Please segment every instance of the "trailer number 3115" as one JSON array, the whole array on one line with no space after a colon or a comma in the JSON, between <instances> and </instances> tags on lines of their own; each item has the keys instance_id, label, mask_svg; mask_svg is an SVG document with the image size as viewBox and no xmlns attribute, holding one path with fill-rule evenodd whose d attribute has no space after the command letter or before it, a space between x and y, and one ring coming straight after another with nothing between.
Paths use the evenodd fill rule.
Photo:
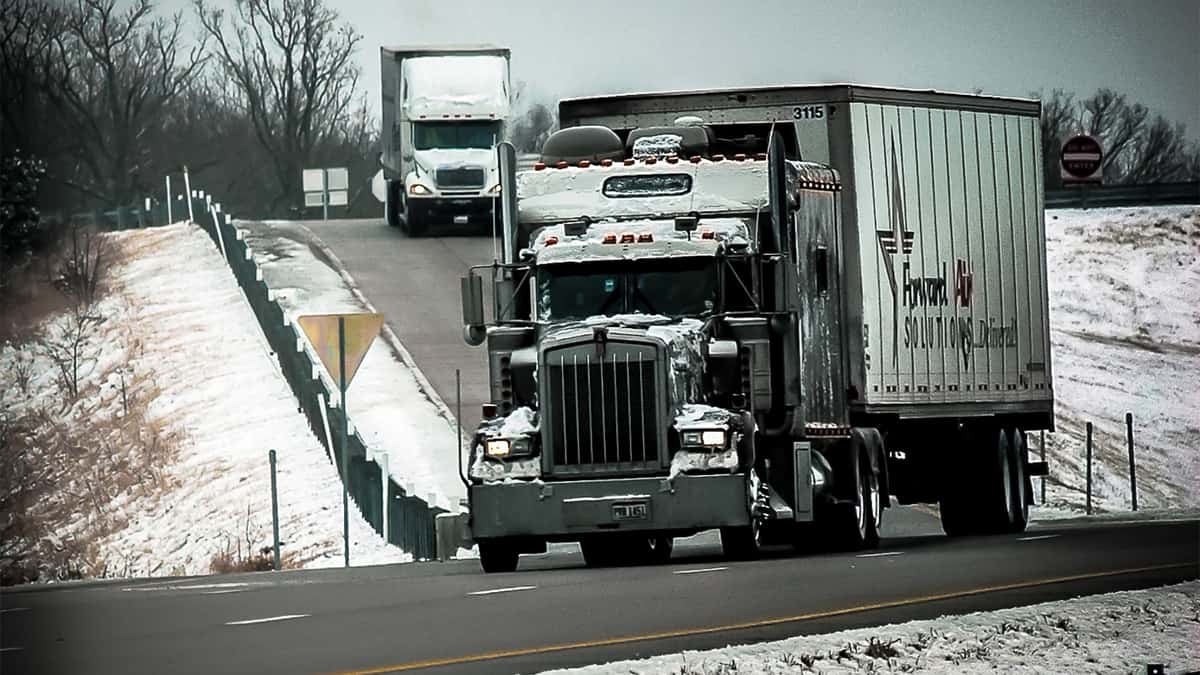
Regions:
<instances>
[{"instance_id":1,"label":"trailer number 3115","mask_svg":"<svg viewBox=\"0 0 1200 675\"><path fill-rule=\"evenodd\" d=\"M792 109L792 113L793 119L801 120L802 119L820 119L824 117L824 107L819 105L814 106L797 106Z\"/></svg>"}]
</instances>

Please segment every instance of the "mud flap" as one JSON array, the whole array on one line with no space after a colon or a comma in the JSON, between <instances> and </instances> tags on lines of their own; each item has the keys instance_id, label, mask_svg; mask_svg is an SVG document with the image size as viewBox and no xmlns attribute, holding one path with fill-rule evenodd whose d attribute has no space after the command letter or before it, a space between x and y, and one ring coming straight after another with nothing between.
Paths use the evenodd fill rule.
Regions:
<instances>
[{"instance_id":1,"label":"mud flap","mask_svg":"<svg viewBox=\"0 0 1200 675\"><path fill-rule=\"evenodd\" d=\"M793 519L798 522L809 522L813 520L812 477L811 469L812 451L811 441L793 442L794 460L793 464L794 470L793 482L794 498Z\"/></svg>"}]
</instances>

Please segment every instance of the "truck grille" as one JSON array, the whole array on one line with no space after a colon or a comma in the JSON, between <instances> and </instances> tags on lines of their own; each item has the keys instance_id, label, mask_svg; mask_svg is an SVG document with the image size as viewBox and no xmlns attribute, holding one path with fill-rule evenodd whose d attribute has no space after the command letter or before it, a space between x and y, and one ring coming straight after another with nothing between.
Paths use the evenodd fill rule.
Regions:
<instances>
[{"instance_id":1,"label":"truck grille","mask_svg":"<svg viewBox=\"0 0 1200 675\"><path fill-rule=\"evenodd\" d=\"M591 344L547 352L545 366L547 393L544 423L547 430L546 445L552 452L553 467L561 472L597 472L659 469L660 415L657 400L655 348L649 345L608 343L602 353Z\"/></svg>"},{"instance_id":2,"label":"truck grille","mask_svg":"<svg viewBox=\"0 0 1200 675\"><path fill-rule=\"evenodd\" d=\"M444 167L436 169L435 180L439 188L462 189L480 189L484 188L485 174L484 168L479 167Z\"/></svg>"}]
</instances>

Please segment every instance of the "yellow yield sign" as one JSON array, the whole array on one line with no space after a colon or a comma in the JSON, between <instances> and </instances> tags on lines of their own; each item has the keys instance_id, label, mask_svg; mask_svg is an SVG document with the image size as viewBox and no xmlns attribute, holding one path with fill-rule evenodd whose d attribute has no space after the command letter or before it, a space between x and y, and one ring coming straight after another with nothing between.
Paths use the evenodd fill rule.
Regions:
<instances>
[{"instance_id":1,"label":"yellow yield sign","mask_svg":"<svg viewBox=\"0 0 1200 675\"><path fill-rule=\"evenodd\" d=\"M342 422L339 426L339 443L336 450L340 460L343 489L343 517L344 565L349 568L349 526L348 485L349 479L347 441L349 421L346 404L346 390L383 323L383 315L378 313L355 313L351 314L306 315L297 317L297 322L339 388Z\"/></svg>"},{"instance_id":2,"label":"yellow yield sign","mask_svg":"<svg viewBox=\"0 0 1200 675\"><path fill-rule=\"evenodd\" d=\"M349 386L369 348L380 331L384 318L381 313L354 313L343 314L304 315L297 318L298 323L335 383L343 387ZM342 363L346 366L344 384L342 378Z\"/></svg>"}]
</instances>

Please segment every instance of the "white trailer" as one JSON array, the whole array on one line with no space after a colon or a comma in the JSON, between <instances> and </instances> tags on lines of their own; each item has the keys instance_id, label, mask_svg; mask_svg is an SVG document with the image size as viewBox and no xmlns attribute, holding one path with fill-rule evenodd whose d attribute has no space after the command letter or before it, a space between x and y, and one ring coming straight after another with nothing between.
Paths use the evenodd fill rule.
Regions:
<instances>
[{"instance_id":1,"label":"white trailer","mask_svg":"<svg viewBox=\"0 0 1200 675\"><path fill-rule=\"evenodd\" d=\"M509 49L482 45L478 46L381 47L382 98L381 171L378 182L388 224L404 228L412 237L424 234L430 226L454 222L464 224L473 219L489 225L500 190L494 147L505 137L505 126L510 114Z\"/></svg>"}]
</instances>

